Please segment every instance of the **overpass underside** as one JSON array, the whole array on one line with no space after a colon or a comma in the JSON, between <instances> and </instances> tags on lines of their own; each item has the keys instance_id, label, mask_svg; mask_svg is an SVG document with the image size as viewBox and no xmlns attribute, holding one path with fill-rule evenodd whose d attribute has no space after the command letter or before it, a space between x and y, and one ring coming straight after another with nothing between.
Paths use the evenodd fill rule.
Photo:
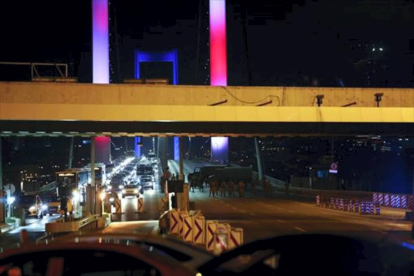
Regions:
<instances>
[{"instance_id":1,"label":"overpass underside","mask_svg":"<svg viewBox=\"0 0 414 276\"><path fill-rule=\"evenodd\" d=\"M0 83L0 136L102 136L231 136L314 136L337 135L414 135L414 89L355 89L333 88L292 88L173 86L108 85L40 83ZM374 92L384 93L380 108L376 107ZM316 95L324 94L324 102L321 107L316 106ZM345 104L353 101L354 105L346 107L336 106L335 103Z\"/></svg>"}]
</instances>

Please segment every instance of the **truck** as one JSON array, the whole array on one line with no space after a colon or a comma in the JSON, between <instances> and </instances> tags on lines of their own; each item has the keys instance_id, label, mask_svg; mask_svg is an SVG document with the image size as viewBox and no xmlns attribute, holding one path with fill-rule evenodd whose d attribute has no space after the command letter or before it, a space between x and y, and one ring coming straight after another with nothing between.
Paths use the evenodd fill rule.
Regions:
<instances>
[{"instance_id":1,"label":"truck","mask_svg":"<svg viewBox=\"0 0 414 276\"><path fill-rule=\"evenodd\" d=\"M202 180L202 182L207 182L210 177L214 175L217 170L226 168L226 166L213 165L211 166L196 167L194 170L194 172L189 175L189 178L195 177L198 179Z\"/></svg>"},{"instance_id":2,"label":"truck","mask_svg":"<svg viewBox=\"0 0 414 276\"><path fill-rule=\"evenodd\" d=\"M225 180L242 181L246 183L251 181L253 175L253 171L251 167L227 167L225 168L216 170L214 175L212 177L217 178L215 179Z\"/></svg>"}]
</instances>

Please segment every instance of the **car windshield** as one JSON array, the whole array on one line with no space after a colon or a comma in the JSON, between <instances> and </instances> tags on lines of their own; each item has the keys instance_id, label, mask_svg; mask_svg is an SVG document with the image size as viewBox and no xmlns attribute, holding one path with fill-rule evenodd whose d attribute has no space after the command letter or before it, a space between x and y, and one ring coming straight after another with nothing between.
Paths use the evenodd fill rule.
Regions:
<instances>
[{"instance_id":1,"label":"car windshield","mask_svg":"<svg viewBox=\"0 0 414 276\"><path fill-rule=\"evenodd\" d=\"M158 261L155 271L164 274L184 275L170 267L167 249L128 247L132 240L112 239L105 244L98 239L105 234L128 234L174 238L188 248L162 240L167 248L192 256L189 247L202 250L211 257L177 258L176 267L189 269L192 275L240 274L323 275L331 268L331 275L357 275L375 273L385 275L414 275L414 0L355 0L339 1L317 0L260 0L127 1L117 0L51 1L22 1L2 0L0 4L1 47L0 62L0 256L11 248L27 249L39 240L51 241L69 234L94 234L99 238L89 243L62 245L62 251L93 244L122 251L126 255L147 262ZM99 249L97 254L78 255L79 263L88 264L84 256L108 266L105 256ZM20 274L0 266L0 274L36 275L29 262L24 264ZM57 270L60 262L52 258L51 262ZM165 263L155 258L144 259L154 255L165 259ZM120 274L134 275L135 269ZM76 263L77 255L68 258Z\"/></svg>"}]
</instances>

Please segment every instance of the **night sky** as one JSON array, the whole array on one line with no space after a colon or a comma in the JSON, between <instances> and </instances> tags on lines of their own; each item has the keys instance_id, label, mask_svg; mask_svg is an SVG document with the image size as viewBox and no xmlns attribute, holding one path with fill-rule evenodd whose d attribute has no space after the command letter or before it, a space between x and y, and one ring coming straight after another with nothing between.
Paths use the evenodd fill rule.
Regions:
<instances>
[{"instance_id":1,"label":"night sky","mask_svg":"<svg viewBox=\"0 0 414 276\"><path fill-rule=\"evenodd\" d=\"M227 1L227 18L229 85L311 85L313 77L318 80L318 86L412 86L413 74L413 58L410 54L410 39L414 38L412 32L414 9L413 1L395 0L302 1ZM180 84L205 84L208 71L208 0L201 0L201 27L198 29L199 1L121 1L112 0L110 9L112 30L111 35L118 39L119 58L111 59L120 69L114 81L133 77L133 51L137 48L145 50L159 50L178 49L180 62ZM1 1L0 32L1 42L0 61L64 62L71 64L71 73L84 82L91 82L91 4L89 0L59 1L44 0L40 1ZM172 70L167 66L149 65L144 69L146 77L169 77ZM246 54L242 24L243 15L247 10L247 37L251 64L252 82L248 81ZM368 59L374 63L370 69L372 82L367 82L366 67L355 66ZM16 71L1 65L0 71L2 79L13 78ZM384 51L379 57L370 52L372 47L383 47ZM200 59L196 61L197 43L197 34L200 29ZM112 43L113 56L117 57L115 43ZM411 51L414 51L414 41L411 41Z\"/></svg>"}]
</instances>

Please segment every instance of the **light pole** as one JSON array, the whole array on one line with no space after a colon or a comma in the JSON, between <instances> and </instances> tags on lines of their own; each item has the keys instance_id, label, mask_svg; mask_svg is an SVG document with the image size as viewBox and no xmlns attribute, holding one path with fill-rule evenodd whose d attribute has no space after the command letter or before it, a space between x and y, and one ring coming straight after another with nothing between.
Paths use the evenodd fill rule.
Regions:
<instances>
[{"instance_id":1,"label":"light pole","mask_svg":"<svg viewBox=\"0 0 414 276\"><path fill-rule=\"evenodd\" d=\"M311 170L312 172L312 167L309 167L309 181L310 189L312 189L312 177Z\"/></svg>"}]
</instances>

